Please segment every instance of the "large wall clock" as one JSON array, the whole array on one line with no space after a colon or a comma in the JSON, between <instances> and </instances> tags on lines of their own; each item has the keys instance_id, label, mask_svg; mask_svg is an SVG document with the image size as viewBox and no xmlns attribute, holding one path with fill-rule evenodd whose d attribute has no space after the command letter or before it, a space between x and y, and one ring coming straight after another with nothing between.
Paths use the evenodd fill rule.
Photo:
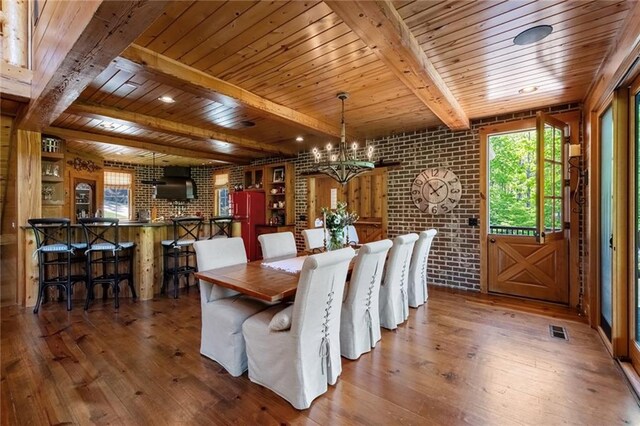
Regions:
<instances>
[{"instance_id":1,"label":"large wall clock","mask_svg":"<svg viewBox=\"0 0 640 426\"><path fill-rule=\"evenodd\" d=\"M460 180L451 170L440 168L433 168L431 169L426 169L415 178L411 187L411 192L412 198L415 204L421 211L436 214L448 213L455 208L459 201L462 193L462 188Z\"/></svg>"}]
</instances>

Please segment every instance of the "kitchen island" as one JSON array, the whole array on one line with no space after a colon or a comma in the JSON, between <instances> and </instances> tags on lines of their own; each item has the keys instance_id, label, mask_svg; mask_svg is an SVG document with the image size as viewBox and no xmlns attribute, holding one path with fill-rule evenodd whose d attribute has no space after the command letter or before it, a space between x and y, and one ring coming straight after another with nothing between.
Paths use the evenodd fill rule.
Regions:
<instances>
[{"instance_id":1,"label":"kitchen island","mask_svg":"<svg viewBox=\"0 0 640 426\"><path fill-rule=\"evenodd\" d=\"M141 222L129 221L120 223L119 238L121 242L130 241L135 243L133 268L134 284L139 300L148 300L160 293L162 282L163 251L161 241L168 239L173 239L173 224L169 222ZM25 299L25 307L34 306L37 300L38 288L38 260L34 253L37 247L33 231L30 226L22 226L21 231L24 242L24 275L23 280ZM84 242L85 238L81 225L72 224L72 242ZM74 288L74 300L84 300L86 294L84 285L80 284ZM127 285L121 284L120 300L125 301L132 296ZM207 239L210 234L209 221L205 219L203 223L201 239ZM102 297L102 286L96 286L96 300ZM76 264L74 273L79 273L84 264ZM195 278L190 278L190 284L196 282ZM184 286L184 280L181 280L181 286ZM214 229L214 233L218 230Z\"/></svg>"}]
</instances>

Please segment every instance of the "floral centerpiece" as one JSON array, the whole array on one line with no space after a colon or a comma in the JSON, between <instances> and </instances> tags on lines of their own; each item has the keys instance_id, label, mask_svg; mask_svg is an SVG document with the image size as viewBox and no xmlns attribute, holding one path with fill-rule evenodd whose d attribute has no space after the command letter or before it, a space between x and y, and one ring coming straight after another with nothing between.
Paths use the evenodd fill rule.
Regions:
<instances>
[{"instance_id":1,"label":"floral centerpiece","mask_svg":"<svg viewBox=\"0 0 640 426\"><path fill-rule=\"evenodd\" d=\"M327 250L335 250L344 247L345 243L345 227L355 224L360 217L354 212L347 212L347 204L343 202L338 202L336 210L332 210L325 207L322 208L322 212L324 217L324 224L325 228L328 232L329 240L327 243Z\"/></svg>"}]
</instances>

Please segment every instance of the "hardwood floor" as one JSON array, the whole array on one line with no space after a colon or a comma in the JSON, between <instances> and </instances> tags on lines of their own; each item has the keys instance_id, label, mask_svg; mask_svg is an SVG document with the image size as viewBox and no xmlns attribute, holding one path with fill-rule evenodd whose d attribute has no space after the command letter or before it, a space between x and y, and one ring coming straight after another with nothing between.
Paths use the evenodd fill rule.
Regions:
<instances>
[{"instance_id":1,"label":"hardwood floor","mask_svg":"<svg viewBox=\"0 0 640 426\"><path fill-rule=\"evenodd\" d=\"M136 303L123 299L119 314L114 311L112 303L96 301L86 314L78 303L69 314L61 303L44 304L39 315L18 307L3 308L1 315L1 424L278 424L510 424L640 424L640 409L613 360L609 357L596 333L570 311L500 298L431 289L428 304L410 312L410 320L394 332L383 330L382 343L356 361L343 360L343 373L338 383L305 411L298 411L270 391L250 382L246 375L233 379L216 363L199 355L200 311L198 293L193 289L176 300L164 298ZM570 341L550 338L548 328L549 323L566 326ZM526 306L528 312L516 308Z\"/></svg>"}]
</instances>

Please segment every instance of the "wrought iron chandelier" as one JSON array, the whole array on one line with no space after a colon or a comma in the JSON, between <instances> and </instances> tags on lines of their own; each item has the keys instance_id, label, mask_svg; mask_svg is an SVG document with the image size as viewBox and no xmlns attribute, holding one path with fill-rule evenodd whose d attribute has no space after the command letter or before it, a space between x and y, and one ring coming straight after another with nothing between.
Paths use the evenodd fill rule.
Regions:
<instances>
[{"instance_id":1,"label":"wrought iron chandelier","mask_svg":"<svg viewBox=\"0 0 640 426\"><path fill-rule=\"evenodd\" d=\"M366 150L367 161L359 160L357 155L358 147L357 143L353 142L350 149L348 149L346 140L344 102L349 96L347 92L339 92L336 97L342 101L341 126L341 133L340 142L337 150L334 150L331 144L327 144L325 155L315 147L312 151L315 161L315 171L325 174L337 181L343 185L353 178L363 173L371 170L375 167L372 161L373 153L373 146L368 146Z\"/></svg>"}]
</instances>

